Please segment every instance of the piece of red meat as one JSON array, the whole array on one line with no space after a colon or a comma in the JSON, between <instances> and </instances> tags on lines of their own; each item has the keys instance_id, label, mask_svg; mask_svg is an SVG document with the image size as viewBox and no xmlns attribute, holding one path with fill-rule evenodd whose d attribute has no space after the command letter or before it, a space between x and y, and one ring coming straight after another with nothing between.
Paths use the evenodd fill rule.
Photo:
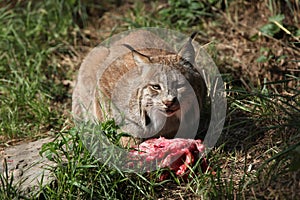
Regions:
<instances>
[{"instance_id":1,"label":"piece of red meat","mask_svg":"<svg viewBox=\"0 0 300 200\"><path fill-rule=\"evenodd\" d=\"M192 167L199 158L201 158L204 152L205 148L201 140L187 139L178 138L172 139L166 139L163 137L151 139L145 141L139 145L134 147L134 149L130 151L129 155L129 162L128 166L132 166L136 164L144 167L148 172L153 168L153 164L155 164L156 168L168 168L173 171L178 176L188 175L189 170L188 166ZM202 171L206 171L208 169L208 165L204 157L201 164ZM169 176L163 173L159 180L164 180Z\"/></svg>"}]
</instances>

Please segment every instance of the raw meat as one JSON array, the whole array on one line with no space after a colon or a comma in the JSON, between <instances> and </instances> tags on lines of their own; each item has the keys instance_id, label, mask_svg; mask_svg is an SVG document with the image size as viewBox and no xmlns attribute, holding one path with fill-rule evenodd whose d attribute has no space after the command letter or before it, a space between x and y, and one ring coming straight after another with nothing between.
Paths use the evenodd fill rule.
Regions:
<instances>
[{"instance_id":1,"label":"raw meat","mask_svg":"<svg viewBox=\"0 0 300 200\"><path fill-rule=\"evenodd\" d=\"M191 167L195 164L197 160L201 158L205 150L205 146L203 145L201 140L187 139L178 138L172 139L166 139L163 137L159 137L161 138L156 138L147 140L139 145L134 147L134 149L130 151L129 162L128 166L133 166L137 164L144 167L148 172L152 169L164 168L168 168L172 171L174 171L177 176L184 176L188 175L189 171L189 166ZM205 158L202 158L201 165L202 171L205 171L209 169ZM162 174L159 180L165 180L168 176L168 174Z\"/></svg>"}]
</instances>

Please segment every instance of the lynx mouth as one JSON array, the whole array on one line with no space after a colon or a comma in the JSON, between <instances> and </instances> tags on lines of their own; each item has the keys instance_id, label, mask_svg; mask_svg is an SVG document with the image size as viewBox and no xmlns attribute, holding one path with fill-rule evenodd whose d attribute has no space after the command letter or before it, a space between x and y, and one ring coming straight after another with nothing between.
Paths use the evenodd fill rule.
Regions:
<instances>
[{"instance_id":1,"label":"lynx mouth","mask_svg":"<svg viewBox=\"0 0 300 200\"><path fill-rule=\"evenodd\" d=\"M166 114L166 117L170 117L174 115L180 108L180 104L177 98L175 97L170 100L164 100L162 101L164 108L162 111L165 116Z\"/></svg>"},{"instance_id":2,"label":"lynx mouth","mask_svg":"<svg viewBox=\"0 0 300 200\"><path fill-rule=\"evenodd\" d=\"M176 112L177 111L180 109L180 106L176 106L169 108L165 109L164 113L165 113L167 117L169 117L173 116Z\"/></svg>"}]
</instances>

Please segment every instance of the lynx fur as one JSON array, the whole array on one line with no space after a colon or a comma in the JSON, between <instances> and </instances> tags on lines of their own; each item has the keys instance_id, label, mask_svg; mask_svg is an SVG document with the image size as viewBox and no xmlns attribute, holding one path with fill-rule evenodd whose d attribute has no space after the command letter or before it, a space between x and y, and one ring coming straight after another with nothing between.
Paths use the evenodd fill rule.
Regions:
<instances>
[{"instance_id":1,"label":"lynx fur","mask_svg":"<svg viewBox=\"0 0 300 200\"><path fill-rule=\"evenodd\" d=\"M154 34L148 31L143 30L139 30L128 35L117 41L112 41L110 47L100 46L93 49L87 56L80 67L76 86L75 86L72 98L72 112L76 121L92 121L96 123L109 118L114 118L123 131L133 135L137 144L148 138L163 136L167 138L172 138L176 137L187 138L193 137L194 133L192 127L199 125L200 112L206 92L205 84L200 74L193 65L194 61L195 53L191 37L177 54L164 41ZM128 140L128 138L123 138L123 144L133 144L133 140Z\"/></svg>"}]
</instances>

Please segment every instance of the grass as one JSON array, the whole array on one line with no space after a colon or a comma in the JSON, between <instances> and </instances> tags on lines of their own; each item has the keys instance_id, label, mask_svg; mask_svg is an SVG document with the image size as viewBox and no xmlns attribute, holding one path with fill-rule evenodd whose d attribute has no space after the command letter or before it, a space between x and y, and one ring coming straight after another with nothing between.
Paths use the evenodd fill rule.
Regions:
<instances>
[{"instance_id":1,"label":"grass","mask_svg":"<svg viewBox=\"0 0 300 200\"><path fill-rule=\"evenodd\" d=\"M139 174L130 174L122 171L117 168L112 168L107 165L107 163L102 164L90 154L90 152L85 148L84 144L80 138L80 131L73 129L60 135L64 138L59 142L52 143L44 147L44 152L53 157L57 163L64 163L63 165L59 165L55 170L57 181L52 186L47 186L41 190L40 195L47 199L52 199L57 197L71 199L77 198L82 199L116 199L125 198L130 194L135 196L135 198L140 198L145 195L149 197L155 195L152 190L156 186L160 185L150 181L149 181ZM65 161L61 158L66 158L66 161ZM64 147L65 151L61 151Z\"/></svg>"},{"instance_id":2,"label":"grass","mask_svg":"<svg viewBox=\"0 0 300 200\"><path fill-rule=\"evenodd\" d=\"M9 173L7 169L7 163L5 159L3 164L5 168L5 169L3 173L4 174L0 173L0 198L3 199L9 199L18 198L21 196L18 188L14 186L13 181L14 180L13 176L11 177L7 176L9 175Z\"/></svg>"},{"instance_id":3,"label":"grass","mask_svg":"<svg viewBox=\"0 0 300 200\"><path fill-rule=\"evenodd\" d=\"M170 28L181 31L187 31L194 28L199 29L201 26L201 18L208 17L212 17L211 11L215 5L221 1L215 0L205 2L201 2L194 0L181 1L169 0L167 4L158 5L160 4L156 1L152 2L151 3L150 11L142 2L136 2L133 8L129 11L124 19L128 24L129 28L154 27L159 27Z\"/></svg>"},{"instance_id":4,"label":"grass","mask_svg":"<svg viewBox=\"0 0 300 200\"><path fill-rule=\"evenodd\" d=\"M289 66L278 74L276 70L255 76L250 73L243 77L247 68L239 71L240 63L243 67L242 53L239 58L219 48L220 41L226 42L223 38L231 38L230 32L225 36L218 33L231 27L241 35L246 34L240 25L239 18L242 14L238 8L247 8L247 2L237 1L177 1L169 0L167 4L156 2L149 4L135 3L124 13L122 26L128 29L147 26L165 27L186 32L200 29L201 35L200 42L207 43L206 37L215 38L209 50L224 76L227 88L228 110L226 125L217 147L206 156L217 175L201 172L199 162L190 170L196 175L187 182L173 175L163 183L156 180L165 169L149 174L141 174L121 171L118 167L110 167L94 158L86 148L80 136L82 130L68 121L70 108L70 85L65 84L65 80L72 80L76 72L72 66L63 62L62 56L76 57L85 42L72 42L76 40L85 40L89 38L83 30L91 27L90 19L97 13L92 9L106 10L105 4L95 4L91 1L54 0L50 1L39 1L14 1L9 4L0 3L0 131L0 145L4 147L8 141L15 139L27 140L33 137L42 137L50 133L56 134L57 139L43 147L42 152L44 156L58 164L55 168L50 168L56 180L31 192L26 193L12 183L13 177L7 177L8 171L0 175L0 199L151 199L192 199L196 198L211 199L240 199L285 198L288 194L291 199L299 197L299 172L300 146L299 142L300 122L300 87L299 70L289 67L299 65L300 61L290 56L298 54L300 27L295 25L299 18L299 1L288 1L276 3L272 1L262 1L258 6L268 14L268 19L247 40L252 46L245 46L245 49L255 48L253 61L246 64L258 66L258 70L266 68L276 69ZM117 144L116 132L117 128L112 121L104 122L98 128L105 131ZM277 51L281 46L285 46L285 52L279 55ZM114 9L121 2L111 1ZM246 52L241 52L246 54L247 59L252 59ZM284 8L295 14L290 15Z\"/></svg>"},{"instance_id":5,"label":"grass","mask_svg":"<svg viewBox=\"0 0 300 200\"><path fill-rule=\"evenodd\" d=\"M7 139L11 139L30 136L30 138L53 129L58 130L61 125L61 112L57 109L52 109L53 102L58 102L60 98L65 98L67 91L60 81L67 78L64 73L66 69L62 69L55 60L53 55L59 52L66 51L64 44L68 36L69 27L74 26L70 12L64 12L70 10L67 6L57 1L33 3L31 0L26 3L22 3L18 2L12 9L9 4L0 9L0 24L1 33L0 52L1 56L0 67L1 95L0 99L1 131L1 136Z\"/></svg>"}]
</instances>

